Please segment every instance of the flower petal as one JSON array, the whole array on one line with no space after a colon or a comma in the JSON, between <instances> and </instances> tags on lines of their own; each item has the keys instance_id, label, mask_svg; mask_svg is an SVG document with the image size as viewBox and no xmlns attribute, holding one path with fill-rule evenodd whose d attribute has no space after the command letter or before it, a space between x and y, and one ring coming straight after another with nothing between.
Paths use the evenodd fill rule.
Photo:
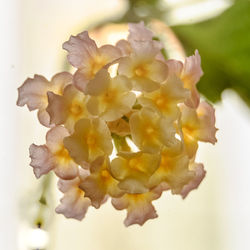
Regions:
<instances>
[{"instance_id":1,"label":"flower petal","mask_svg":"<svg viewBox=\"0 0 250 250\"><path fill-rule=\"evenodd\" d=\"M69 40L63 44L63 48L68 51L68 60L73 66L77 68L81 68L85 66L86 62L88 62L90 58L90 57L94 57L98 53L98 49L95 42L89 36L87 31L85 31L75 36L71 36Z\"/></svg>"},{"instance_id":2,"label":"flower petal","mask_svg":"<svg viewBox=\"0 0 250 250\"><path fill-rule=\"evenodd\" d=\"M84 218L89 206L90 206L90 201L89 199L84 197L84 192L79 192L80 188L78 191L76 188L72 188L64 194L63 198L61 200L60 199L61 203L60 205L56 207L56 212L60 214L62 214L67 218L73 218L78 220L82 220Z\"/></svg>"},{"instance_id":3,"label":"flower petal","mask_svg":"<svg viewBox=\"0 0 250 250\"><path fill-rule=\"evenodd\" d=\"M40 178L42 174L43 175L46 174L54 168L55 166L53 158L53 156L50 152L46 145L36 146L38 145L32 144L29 149L31 161L30 166L34 167L33 168L34 173L36 177L36 178Z\"/></svg>"},{"instance_id":4,"label":"flower petal","mask_svg":"<svg viewBox=\"0 0 250 250\"><path fill-rule=\"evenodd\" d=\"M201 182L204 178L206 174L206 170L205 172L203 164L199 163L193 163L192 169L195 171L195 175L193 179L187 184L184 186L180 193L180 194L184 200L189 193L189 192L195 189L197 189Z\"/></svg>"}]
</instances>

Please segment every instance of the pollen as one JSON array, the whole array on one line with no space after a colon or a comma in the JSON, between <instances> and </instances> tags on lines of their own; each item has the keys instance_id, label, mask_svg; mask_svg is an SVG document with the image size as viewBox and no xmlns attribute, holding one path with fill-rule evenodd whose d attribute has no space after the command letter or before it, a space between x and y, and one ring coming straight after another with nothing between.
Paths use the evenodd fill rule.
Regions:
<instances>
[{"instance_id":1,"label":"pollen","mask_svg":"<svg viewBox=\"0 0 250 250\"><path fill-rule=\"evenodd\" d=\"M78 117L82 114L83 110L82 106L78 103L76 102L77 103L72 103L71 107L70 108L70 112L73 116Z\"/></svg>"},{"instance_id":2,"label":"pollen","mask_svg":"<svg viewBox=\"0 0 250 250\"><path fill-rule=\"evenodd\" d=\"M146 77L148 73L148 70L144 67L146 66L140 65L139 66L135 68L134 72L136 76L141 77Z\"/></svg>"}]
</instances>

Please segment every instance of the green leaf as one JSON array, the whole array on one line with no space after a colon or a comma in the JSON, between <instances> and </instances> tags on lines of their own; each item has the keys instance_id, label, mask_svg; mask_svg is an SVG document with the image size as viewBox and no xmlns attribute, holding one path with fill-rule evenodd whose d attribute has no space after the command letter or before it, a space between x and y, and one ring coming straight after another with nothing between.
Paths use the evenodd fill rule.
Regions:
<instances>
[{"instance_id":1,"label":"green leaf","mask_svg":"<svg viewBox=\"0 0 250 250\"><path fill-rule=\"evenodd\" d=\"M177 26L172 28L182 42L188 54L192 54L196 48L199 50L202 60L202 66L204 73L204 75L198 85L198 90L211 101L215 102L220 100L222 91L225 89L230 88L234 89L246 102L250 107L250 1L238 0L232 7L219 16L215 18L201 23L189 25Z\"/></svg>"}]
</instances>

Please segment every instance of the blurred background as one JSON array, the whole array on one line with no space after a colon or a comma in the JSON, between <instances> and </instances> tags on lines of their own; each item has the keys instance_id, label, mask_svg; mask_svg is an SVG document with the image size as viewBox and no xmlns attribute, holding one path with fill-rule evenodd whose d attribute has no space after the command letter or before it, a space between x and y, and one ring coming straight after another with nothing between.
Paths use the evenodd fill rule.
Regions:
<instances>
[{"instance_id":1,"label":"blurred background","mask_svg":"<svg viewBox=\"0 0 250 250\"><path fill-rule=\"evenodd\" d=\"M0 42L1 53L0 70L2 78L0 86L1 142L0 156L1 161L0 188L0 250L32 250L36 249L57 250L132 250L136 249L151 250L250 250L250 166L249 162L250 148L250 114L249 110L250 100L250 1L246 0L110 0L52 0L1 1L0 14L1 37ZM189 56L198 48L201 55L204 75L198 85L204 99L215 103L218 133L217 134L218 143L214 146L201 143L197 161L203 162L208 174L197 191L192 191L185 200L167 193L154 203L159 215L158 219L148 221L143 227L135 226L125 228L122 222L127 212L114 210L109 201L98 210L91 208L82 222L66 219L61 215L55 214L54 210L62 195L56 191L56 181L53 176L36 180L31 169L28 149L31 143L43 144L46 131L37 121L35 112L31 113L25 108L19 108L15 105L17 97L17 89L27 77L31 77L35 74L41 74L50 79L57 72L65 70L66 52L62 50L61 45L71 34L75 35L85 29L90 29L110 23L137 22L143 19L146 23L156 18L171 27L171 36ZM176 48L170 45L170 51L175 52Z\"/></svg>"}]
</instances>

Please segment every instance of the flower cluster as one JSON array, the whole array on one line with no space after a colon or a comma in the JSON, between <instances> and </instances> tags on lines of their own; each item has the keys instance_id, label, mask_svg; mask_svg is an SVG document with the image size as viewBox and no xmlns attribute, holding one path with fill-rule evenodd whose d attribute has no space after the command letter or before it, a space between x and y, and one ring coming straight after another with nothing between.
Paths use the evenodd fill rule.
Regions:
<instances>
[{"instance_id":1,"label":"flower cluster","mask_svg":"<svg viewBox=\"0 0 250 250\"><path fill-rule=\"evenodd\" d=\"M68 61L76 70L74 74L64 72L56 74L50 81L39 75L27 79L19 89L17 105L22 106L26 104L30 111L37 109L40 123L49 128L44 145L30 145L31 166L37 178L53 170L59 179L58 188L64 194L55 212L63 214L68 218L83 219L89 207L99 208L110 196L114 209L127 209L127 216L124 222L126 226L133 224L143 225L146 220L158 217L152 201L158 199L164 191L170 191L185 198L190 191L197 188L205 175L203 164L194 162L199 142L216 143L215 115L213 107L200 99L196 85L203 73L198 51L183 62L171 59L167 60L162 52L163 45L142 22L137 24L129 24L129 34L127 40L120 40L114 45L106 45L99 47L89 36L87 30L71 38L62 45L68 53Z\"/></svg>"}]
</instances>

